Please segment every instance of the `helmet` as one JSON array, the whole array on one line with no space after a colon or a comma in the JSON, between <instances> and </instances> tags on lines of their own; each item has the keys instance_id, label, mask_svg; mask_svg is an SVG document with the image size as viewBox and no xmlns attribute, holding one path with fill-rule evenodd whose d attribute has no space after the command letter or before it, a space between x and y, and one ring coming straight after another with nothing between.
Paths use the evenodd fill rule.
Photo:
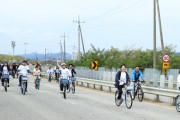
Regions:
<instances>
[{"instance_id":1,"label":"helmet","mask_svg":"<svg viewBox=\"0 0 180 120\"><path fill-rule=\"evenodd\" d=\"M66 66L66 63L61 63L61 66Z\"/></svg>"}]
</instances>

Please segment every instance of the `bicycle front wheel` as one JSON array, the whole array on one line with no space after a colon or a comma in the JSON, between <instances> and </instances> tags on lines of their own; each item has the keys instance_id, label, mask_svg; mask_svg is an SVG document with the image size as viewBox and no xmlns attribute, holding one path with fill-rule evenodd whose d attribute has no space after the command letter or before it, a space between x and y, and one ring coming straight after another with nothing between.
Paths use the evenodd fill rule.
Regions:
<instances>
[{"instance_id":1,"label":"bicycle front wheel","mask_svg":"<svg viewBox=\"0 0 180 120\"><path fill-rule=\"evenodd\" d=\"M66 85L64 85L63 90L64 99L66 99Z\"/></svg>"},{"instance_id":2,"label":"bicycle front wheel","mask_svg":"<svg viewBox=\"0 0 180 120\"><path fill-rule=\"evenodd\" d=\"M132 96L130 91L127 91L125 94L125 103L127 108L130 109L131 108L133 103Z\"/></svg>"},{"instance_id":3,"label":"bicycle front wheel","mask_svg":"<svg viewBox=\"0 0 180 120\"><path fill-rule=\"evenodd\" d=\"M144 93L141 87L138 89L138 99L141 103L143 101L144 97Z\"/></svg>"},{"instance_id":4,"label":"bicycle front wheel","mask_svg":"<svg viewBox=\"0 0 180 120\"><path fill-rule=\"evenodd\" d=\"M75 82L72 82L72 92L74 95L75 91Z\"/></svg>"},{"instance_id":5,"label":"bicycle front wheel","mask_svg":"<svg viewBox=\"0 0 180 120\"><path fill-rule=\"evenodd\" d=\"M5 79L4 84L4 88L7 93L7 81Z\"/></svg>"},{"instance_id":6,"label":"bicycle front wheel","mask_svg":"<svg viewBox=\"0 0 180 120\"><path fill-rule=\"evenodd\" d=\"M118 89L115 93L115 104L118 106L120 106L120 100L117 98L119 94L119 93Z\"/></svg>"},{"instance_id":7,"label":"bicycle front wheel","mask_svg":"<svg viewBox=\"0 0 180 120\"><path fill-rule=\"evenodd\" d=\"M176 108L177 112L180 112L180 96L179 94L176 98Z\"/></svg>"}]
</instances>

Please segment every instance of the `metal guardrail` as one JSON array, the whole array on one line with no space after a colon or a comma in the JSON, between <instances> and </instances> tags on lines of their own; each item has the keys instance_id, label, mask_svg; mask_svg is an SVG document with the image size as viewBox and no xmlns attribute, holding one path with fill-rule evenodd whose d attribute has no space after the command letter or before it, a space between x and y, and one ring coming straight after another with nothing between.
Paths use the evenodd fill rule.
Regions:
<instances>
[{"instance_id":1,"label":"metal guardrail","mask_svg":"<svg viewBox=\"0 0 180 120\"><path fill-rule=\"evenodd\" d=\"M172 90L159 88L146 86L142 86L144 93L156 95L156 99L157 101L159 100L159 96L163 96L173 98L173 101L175 101L175 97L179 94L180 94L180 91L176 90ZM107 87L109 88L109 92L111 92L111 89L116 87L114 85L115 82L104 81L100 80L89 79L85 78L81 78L77 77L76 82L76 84L82 83L80 84L83 85L83 83L86 83L88 88L90 84L94 86L93 87L94 89L96 85L100 86L100 90L103 90L103 87ZM43 77L47 78L47 74L43 74Z\"/></svg>"}]
</instances>

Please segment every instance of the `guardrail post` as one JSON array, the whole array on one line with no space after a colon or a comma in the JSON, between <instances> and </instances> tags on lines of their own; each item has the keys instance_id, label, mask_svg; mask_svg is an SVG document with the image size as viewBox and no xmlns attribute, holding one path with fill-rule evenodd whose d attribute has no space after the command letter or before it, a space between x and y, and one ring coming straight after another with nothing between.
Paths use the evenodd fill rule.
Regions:
<instances>
[{"instance_id":1,"label":"guardrail post","mask_svg":"<svg viewBox=\"0 0 180 120\"><path fill-rule=\"evenodd\" d=\"M81 82L81 86L83 86L83 82Z\"/></svg>"},{"instance_id":2,"label":"guardrail post","mask_svg":"<svg viewBox=\"0 0 180 120\"><path fill-rule=\"evenodd\" d=\"M165 75L160 75L160 88L165 88Z\"/></svg>"},{"instance_id":3,"label":"guardrail post","mask_svg":"<svg viewBox=\"0 0 180 120\"><path fill-rule=\"evenodd\" d=\"M168 89L173 89L173 77L174 76L170 75L168 77Z\"/></svg>"},{"instance_id":4,"label":"guardrail post","mask_svg":"<svg viewBox=\"0 0 180 120\"><path fill-rule=\"evenodd\" d=\"M159 99L159 95L156 95L155 101L158 101L156 102L161 101Z\"/></svg>"},{"instance_id":5,"label":"guardrail post","mask_svg":"<svg viewBox=\"0 0 180 120\"><path fill-rule=\"evenodd\" d=\"M95 89L95 84L93 84L93 88Z\"/></svg>"},{"instance_id":6,"label":"guardrail post","mask_svg":"<svg viewBox=\"0 0 180 120\"><path fill-rule=\"evenodd\" d=\"M111 87L109 87L109 92L111 92Z\"/></svg>"},{"instance_id":7,"label":"guardrail post","mask_svg":"<svg viewBox=\"0 0 180 120\"><path fill-rule=\"evenodd\" d=\"M101 84L100 86L100 90L102 91L103 90L103 86Z\"/></svg>"},{"instance_id":8,"label":"guardrail post","mask_svg":"<svg viewBox=\"0 0 180 120\"><path fill-rule=\"evenodd\" d=\"M87 83L87 88L89 88L89 83Z\"/></svg>"}]
</instances>

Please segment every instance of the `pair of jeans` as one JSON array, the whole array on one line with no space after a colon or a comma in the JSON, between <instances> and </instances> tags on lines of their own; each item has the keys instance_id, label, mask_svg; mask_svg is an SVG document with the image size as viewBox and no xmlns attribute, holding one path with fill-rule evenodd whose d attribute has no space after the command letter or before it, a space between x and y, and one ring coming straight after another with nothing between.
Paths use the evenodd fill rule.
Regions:
<instances>
[{"instance_id":1,"label":"pair of jeans","mask_svg":"<svg viewBox=\"0 0 180 120\"><path fill-rule=\"evenodd\" d=\"M117 98L120 99L122 95L123 91L122 90L124 87L124 85L120 85L118 86L119 94Z\"/></svg>"}]
</instances>

